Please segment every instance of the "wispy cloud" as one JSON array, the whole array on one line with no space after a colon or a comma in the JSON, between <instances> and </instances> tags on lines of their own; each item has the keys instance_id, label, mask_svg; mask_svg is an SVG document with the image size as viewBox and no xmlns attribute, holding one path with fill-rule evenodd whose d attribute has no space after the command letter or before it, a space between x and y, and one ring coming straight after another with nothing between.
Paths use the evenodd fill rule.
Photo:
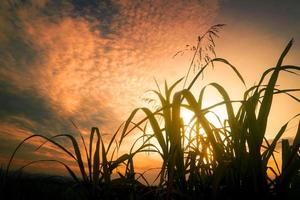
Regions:
<instances>
[{"instance_id":1,"label":"wispy cloud","mask_svg":"<svg viewBox=\"0 0 300 200\"><path fill-rule=\"evenodd\" d=\"M218 9L218 0L188 1L182 0L170 1L166 0L146 1L103 1L68 1L56 2L44 0L32 0L30 4L20 2L13 5L4 2L1 11L0 21L5 22L0 31L0 63L1 67L0 71L1 89L0 100L5 106L0 110L1 118L20 129L24 129L32 133L44 130L50 135L65 131L72 131L70 119L74 120L84 129L94 126L99 126L102 131L111 133L116 129L118 124L127 117L132 108L141 105L139 97L148 89L153 86L153 76L168 76L167 72L179 68L169 61L176 51L192 41L212 24ZM15 133L6 139L18 138Z\"/></svg>"}]
</instances>

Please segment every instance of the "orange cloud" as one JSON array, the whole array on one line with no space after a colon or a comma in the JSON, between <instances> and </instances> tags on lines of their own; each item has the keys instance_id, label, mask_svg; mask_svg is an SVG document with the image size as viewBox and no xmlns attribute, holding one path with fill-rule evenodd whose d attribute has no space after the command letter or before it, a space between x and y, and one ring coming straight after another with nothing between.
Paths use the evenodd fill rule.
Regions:
<instances>
[{"instance_id":1,"label":"orange cloud","mask_svg":"<svg viewBox=\"0 0 300 200\"><path fill-rule=\"evenodd\" d=\"M181 1L172 2L166 1L145 2L127 1L117 1L119 7L119 13L114 17L110 29L114 32L103 38L99 30L91 31L94 24L102 21L92 23L84 19L65 17L56 23L49 22L44 18L35 19L34 23L23 14L24 23L27 31L27 36L33 43L36 49L43 51L41 59L36 63L36 67L31 67L31 73L37 78L33 84L57 109L58 114L79 117L82 112L89 119L94 117L99 121L105 121L105 127L109 127L108 131L125 118L132 109L138 105L143 92L153 86L153 77L162 71L167 75L169 66L162 68L177 50L181 48L187 43L193 42L197 35L207 29L212 23L218 8L217 1L204 1L200 3L196 1L185 2Z\"/></svg>"},{"instance_id":2,"label":"orange cloud","mask_svg":"<svg viewBox=\"0 0 300 200\"><path fill-rule=\"evenodd\" d=\"M118 10L106 28L106 35L101 28L96 29L103 24L103 20L95 18L89 19L82 17L75 17L70 15L70 11L74 8L70 5L56 18L43 15L40 10L46 6L48 1L43 0L18 8L17 14L22 30L22 36L28 45L35 50L36 56L32 64L27 66L25 73L16 69L3 71L5 80L12 83L21 90L33 89L50 105L58 121L73 118L85 129L91 126L100 126L101 131L105 133L111 133L115 131L120 122L127 118L132 109L143 104L140 98L146 90L154 87L153 75L161 79L167 78L174 79L173 73L182 74L186 69L184 65L182 68L171 59L174 54L188 43L192 43L198 35L205 31L212 24L218 10L218 0L167 1L163 0L149 1L113 1L118 6ZM16 133L13 127L6 127L7 131L14 134L6 137L19 140L24 136ZM49 120L47 128L61 130ZM47 152L43 156L50 157L55 154ZM47 146L47 150L55 151ZM51 131L51 134L56 134L56 131ZM12 60L7 62L14 62L13 57ZM40 156L40 152L35 154ZM60 154L63 158L67 158Z\"/></svg>"}]
</instances>

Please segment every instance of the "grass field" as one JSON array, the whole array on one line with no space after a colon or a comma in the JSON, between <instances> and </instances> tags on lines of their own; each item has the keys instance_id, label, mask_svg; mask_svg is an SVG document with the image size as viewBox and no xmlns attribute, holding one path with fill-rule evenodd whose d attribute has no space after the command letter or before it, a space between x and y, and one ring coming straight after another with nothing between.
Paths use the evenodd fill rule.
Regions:
<instances>
[{"instance_id":1,"label":"grass field","mask_svg":"<svg viewBox=\"0 0 300 200\"><path fill-rule=\"evenodd\" d=\"M87 143L80 134L78 138L67 134L62 134L49 138L42 135L32 135L21 142L12 155L6 171L1 171L2 193L8 199L32 199L37 197L41 199L202 199L254 199L296 199L300 194L300 158L299 154L300 140L300 124L298 114L291 120L298 120L298 126L293 140L282 139L282 135L286 130L289 123L283 124L272 140L266 140L266 129L274 95L287 95L294 100L300 102L292 93L300 89L277 89L277 81L281 73L296 73L300 71L300 66L282 64L293 44L292 39L284 49L275 66L266 70L258 81L257 85L245 89L243 99L232 101L225 88L216 81L200 89L198 94L192 94L191 89L196 81L208 67L216 66L220 63L227 65L240 80L241 84L245 84L244 78L232 64L225 59L214 57L204 57L205 64L201 66L190 83L185 79L181 79L169 86L166 82L162 89L157 84L157 90L152 90L159 100L155 109L143 108L138 108L132 111L128 118L111 137L110 143L104 143L99 129L95 127L91 128L90 139ZM45 141L38 149L47 143L50 143L70 156L77 163L78 171L72 169L62 162L57 160L40 160L35 162L56 162L64 167L71 178L48 178L28 175L20 176L18 172L10 172L12 162L19 147L32 138L40 138ZM135 171L135 155L146 152L159 155L161 159L161 164L155 185L150 185L144 175ZM198 39L198 44L192 49L195 53L186 77L188 77L196 59L201 57L201 43L204 38L209 39L212 54L214 45L213 38L222 25L215 25L208 32ZM209 107L203 107L203 97L208 86L217 90L223 101ZM219 118L222 128L218 127L207 118L207 114L214 114L212 109L219 106L225 106L228 118L223 121ZM123 144L125 139L133 134L140 134L136 142L128 152L120 155L118 151ZM71 142L73 147L71 151L58 142L57 138L65 138ZM189 122L184 122L181 115L181 109L189 110L192 116ZM281 165L275 157L279 144L281 148L280 154ZM136 122L135 117L139 112L145 116ZM238 105L238 110L234 109L234 105ZM183 82L184 88L179 87Z\"/></svg>"}]
</instances>

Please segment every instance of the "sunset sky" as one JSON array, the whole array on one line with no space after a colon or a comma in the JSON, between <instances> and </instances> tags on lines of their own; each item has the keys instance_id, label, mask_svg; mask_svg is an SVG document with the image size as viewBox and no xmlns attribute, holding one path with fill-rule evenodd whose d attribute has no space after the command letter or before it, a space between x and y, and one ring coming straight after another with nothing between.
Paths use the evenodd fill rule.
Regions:
<instances>
[{"instance_id":1,"label":"sunset sky","mask_svg":"<svg viewBox=\"0 0 300 200\"><path fill-rule=\"evenodd\" d=\"M154 76L162 87L164 80L172 83L186 74L192 54L173 57L176 52L185 48L186 44L196 44L198 35L202 34L212 25L222 23L227 24L220 33L220 38L216 39L216 52L218 57L224 57L234 64L243 76L248 88L257 83L263 71L275 65L280 54L289 40L294 37L295 43L285 62L294 65L300 65L300 0L292 0L156 0L66 0L62 1L42 0L1 0L0 5L0 165L5 166L9 156L20 141L31 134L40 134L50 136L61 133L77 134L70 121L74 121L80 129L87 134L92 126L97 126L108 138L127 117L134 108L142 106L150 106L143 100L147 95L147 90L155 88ZM206 72L203 80L199 81L193 91L197 94L197 89L213 81L222 84L234 100L241 99L245 88L231 70L221 65L217 65L214 70L210 69ZM285 96L275 97L267 135L270 139L283 124L300 111L300 105ZM65 157L50 147L44 151L31 153L33 141L18 154L16 162L20 164L32 159L52 156ZM283 73L279 81L280 88L300 88L299 76ZM206 95L206 106L221 99L214 91ZM296 129L296 123L292 123L285 137L293 135ZM294 95L300 97L299 93Z\"/></svg>"}]
</instances>

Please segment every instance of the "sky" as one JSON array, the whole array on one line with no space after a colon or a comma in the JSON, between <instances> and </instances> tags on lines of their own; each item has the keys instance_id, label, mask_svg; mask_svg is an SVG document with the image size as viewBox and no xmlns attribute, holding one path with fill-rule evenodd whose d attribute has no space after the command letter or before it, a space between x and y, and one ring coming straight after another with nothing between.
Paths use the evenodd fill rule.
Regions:
<instances>
[{"instance_id":1,"label":"sky","mask_svg":"<svg viewBox=\"0 0 300 200\"><path fill-rule=\"evenodd\" d=\"M234 64L244 77L248 88L258 82L262 72L276 64L277 59L289 40L294 37L295 43L286 60L289 64L300 65L300 1L296 0L280 1L276 0L123 0L4 0L0 2L0 164L4 166L16 145L24 138L33 134L52 136L63 132L79 136L71 122L75 123L87 138L91 126L98 126L107 140L135 107L150 106L143 99L147 97L147 90L155 88L154 77L161 86L166 79L170 84L184 76L187 71L191 54L173 57L176 52L184 48L188 44L195 45L198 36L202 34L213 24L226 24L216 41L216 52L219 57L224 57ZM224 86L234 99L240 99L244 88L235 75L225 66L218 66L213 70L209 69L205 74L204 79L198 82L195 91L210 82L217 82ZM300 111L300 105L284 96L277 96L274 102L267 134L269 138L288 120ZM18 153L15 165L17 166L34 159L48 158L53 156L70 159L49 145L42 151L33 151L38 141L33 140ZM284 73L279 80L280 88L300 88L299 77ZM213 91L206 96L208 106L219 99ZM295 123L292 123L286 136L291 136L295 131ZM148 159L140 168L145 168L152 160Z\"/></svg>"}]
</instances>

